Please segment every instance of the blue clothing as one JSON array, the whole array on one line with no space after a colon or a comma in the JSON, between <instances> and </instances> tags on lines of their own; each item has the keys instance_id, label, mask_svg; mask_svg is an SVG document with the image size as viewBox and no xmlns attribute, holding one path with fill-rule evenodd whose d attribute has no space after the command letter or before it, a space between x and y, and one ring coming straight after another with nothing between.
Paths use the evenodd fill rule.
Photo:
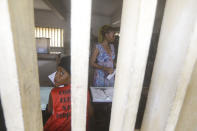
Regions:
<instances>
[{"instance_id":1,"label":"blue clothing","mask_svg":"<svg viewBox=\"0 0 197 131\"><path fill-rule=\"evenodd\" d=\"M115 58L115 54L114 47L111 43L110 46L112 55L110 56L105 50L103 46L99 43L97 44L96 45L97 50L98 48L99 53L96 59L97 60L97 64L105 67L109 67L114 68L114 64L113 62ZM109 81L106 77L110 74L104 71L99 69L95 69L94 75L94 79L93 86L98 87L113 87L114 85L114 77L112 77Z\"/></svg>"}]
</instances>

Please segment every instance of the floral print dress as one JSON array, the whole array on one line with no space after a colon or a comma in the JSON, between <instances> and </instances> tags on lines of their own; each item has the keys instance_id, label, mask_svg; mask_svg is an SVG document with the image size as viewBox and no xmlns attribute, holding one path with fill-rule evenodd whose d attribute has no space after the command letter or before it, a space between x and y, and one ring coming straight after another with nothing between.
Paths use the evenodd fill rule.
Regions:
<instances>
[{"instance_id":1,"label":"floral print dress","mask_svg":"<svg viewBox=\"0 0 197 131\"><path fill-rule=\"evenodd\" d=\"M114 64L113 62L115 58L115 54L114 47L111 43L110 46L112 55L110 56L105 50L103 46L99 43L95 45L97 46L96 47L99 51L99 53L96 59L97 60L97 64L105 67L109 67L114 68ZM94 75L94 79L93 86L98 87L113 87L114 85L114 77L113 77L109 80L108 81L107 76L110 74L104 71L99 69L95 69Z\"/></svg>"}]
</instances>

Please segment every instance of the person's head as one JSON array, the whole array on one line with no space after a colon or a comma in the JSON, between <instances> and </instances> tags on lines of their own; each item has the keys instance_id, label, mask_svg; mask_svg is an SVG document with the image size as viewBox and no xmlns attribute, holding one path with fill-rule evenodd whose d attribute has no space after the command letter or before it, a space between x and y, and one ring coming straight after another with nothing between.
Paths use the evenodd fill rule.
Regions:
<instances>
[{"instance_id":1,"label":"person's head","mask_svg":"<svg viewBox=\"0 0 197 131\"><path fill-rule=\"evenodd\" d=\"M65 85L70 84L70 78L71 80L70 71L70 56L66 56L68 57L63 57L60 61L59 66L58 64L57 70L54 81L55 83L55 87L57 87L61 85Z\"/></svg>"},{"instance_id":2,"label":"person's head","mask_svg":"<svg viewBox=\"0 0 197 131\"><path fill-rule=\"evenodd\" d=\"M108 25L105 25L101 27L99 31L98 37L98 41L101 43L105 40L108 42L113 42L115 38L114 34L115 32L114 33L114 28Z\"/></svg>"}]
</instances>

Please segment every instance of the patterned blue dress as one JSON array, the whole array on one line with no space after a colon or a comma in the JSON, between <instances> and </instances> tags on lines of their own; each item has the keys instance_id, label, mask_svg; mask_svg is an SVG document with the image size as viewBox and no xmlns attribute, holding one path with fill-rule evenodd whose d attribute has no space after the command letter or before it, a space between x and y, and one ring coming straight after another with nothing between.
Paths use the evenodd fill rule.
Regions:
<instances>
[{"instance_id":1,"label":"patterned blue dress","mask_svg":"<svg viewBox=\"0 0 197 131\"><path fill-rule=\"evenodd\" d=\"M114 64L113 62L115 58L115 54L114 47L111 43L110 45L111 51L112 52L112 56L109 55L105 50L103 46L99 43L95 45L97 46L96 47L99 51L99 53L96 59L97 60L97 64L105 67L109 67L114 68ZM113 77L109 80L108 81L107 76L110 74L106 72L103 72L105 71L99 69L95 69L94 75L94 79L93 86L98 87L113 87L114 85L114 77Z\"/></svg>"}]
</instances>

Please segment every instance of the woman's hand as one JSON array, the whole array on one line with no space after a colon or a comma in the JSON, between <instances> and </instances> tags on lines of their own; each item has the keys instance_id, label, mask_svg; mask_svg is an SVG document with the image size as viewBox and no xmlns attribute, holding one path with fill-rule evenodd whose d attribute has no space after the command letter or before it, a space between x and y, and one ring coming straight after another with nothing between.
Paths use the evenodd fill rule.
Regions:
<instances>
[{"instance_id":1,"label":"woman's hand","mask_svg":"<svg viewBox=\"0 0 197 131\"><path fill-rule=\"evenodd\" d=\"M112 74L114 70L113 68L108 67L104 67L104 71L105 71L110 74Z\"/></svg>"}]
</instances>

